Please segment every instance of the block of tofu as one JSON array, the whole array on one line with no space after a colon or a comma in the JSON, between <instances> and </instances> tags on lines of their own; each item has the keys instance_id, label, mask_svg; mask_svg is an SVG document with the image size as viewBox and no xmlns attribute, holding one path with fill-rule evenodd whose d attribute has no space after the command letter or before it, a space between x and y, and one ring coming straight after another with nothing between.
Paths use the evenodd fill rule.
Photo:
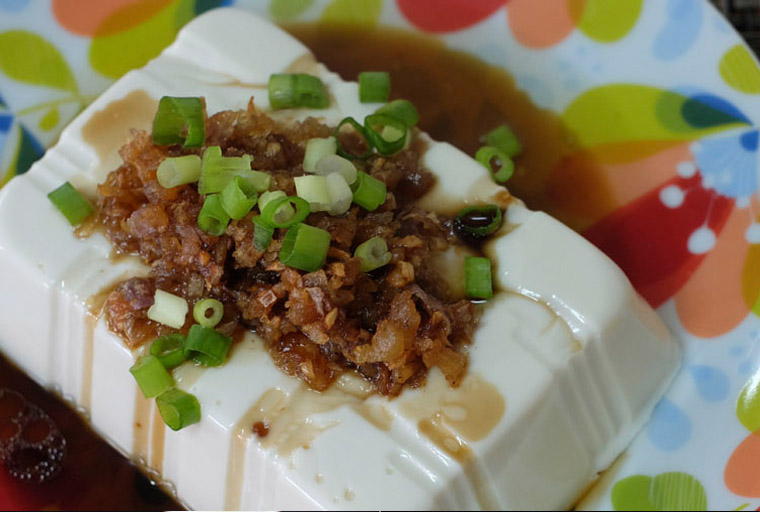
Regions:
<instances>
[{"instance_id":1,"label":"block of tofu","mask_svg":"<svg viewBox=\"0 0 760 512\"><path fill-rule=\"evenodd\" d=\"M53 389L87 413L95 429L121 451L154 473L189 507L200 509L552 509L569 507L624 449L646 421L679 365L680 348L655 313L637 295L622 272L591 244L543 213L532 212L490 180L484 168L451 145L431 141L424 162L440 181L422 201L429 210L449 213L469 203L492 202L507 207L505 227L484 249L493 262L498 295L487 305L471 350L468 376L459 388L450 390L440 372L432 371L424 388L406 391L393 401L371 394L364 382L347 374L326 393L315 393L277 369L254 334L236 346L225 366L206 370L187 365L178 370L179 386L195 394L202 404L202 421L176 433L165 427L151 402L142 398L128 369L137 357L89 310L113 283L148 271L136 258L112 257L112 245L99 233L80 239L45 196L67 179L89 194L119 162L117 151L133 128L149 128L160 96L205 96L209 112L244 108L252 95L260 109L268 109L266 84L271 73L299 71L320 75L332 94L329 110L276 111L276 118L316 116L333 125L348 114L360 119L378 107L359 103L357 84L345 82L318 63L304 46L274 26L250 14L222 8L203 15L184 27L174 44L144 68L128 73L91 105L63 133L58 143L25 175L10 182L0 194L0 349L38 382ZM271 428L266 438L253 435L251 425L265 419Z\"/></svg>"}]
</instances>

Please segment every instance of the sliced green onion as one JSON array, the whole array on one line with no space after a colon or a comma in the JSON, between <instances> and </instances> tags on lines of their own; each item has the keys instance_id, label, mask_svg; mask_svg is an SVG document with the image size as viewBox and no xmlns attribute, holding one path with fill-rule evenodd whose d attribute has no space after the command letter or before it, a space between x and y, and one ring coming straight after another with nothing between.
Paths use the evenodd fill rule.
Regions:
<instances>
[{"instance_id":1,"label":"sliced green onion","mask_svg":"<svg viewBox=\"0 0 760 512\"><path fill-rule=\"evenodd\" d=\"M358 77L360 102L364 103L381 102L387 102L389 98L391 85L389 72L361 72Z\"/></svg>"},{"instance_id":2,"label":"sliced green onion","mask_svg":"<svg viewBox=\"0 0 760 512\"><path fill-rule=\"evenodd\" d=\"M200 325L193 325L190 329L184 347L185 355L188 359L192 359L204 366L220 366L225 362L229 349L232 343L232 339L222 333L211 328Z\"/></svg>"},{"instance_id":3,"label":"sliced green onion","mask_svg":"<svg viewBox=\"0 0 760 512\"><path fill-rule=\"evenodd\" d=\"M200 405L196 397L191 394L178 389L172 389L157 397L156 404L160 414L166 425L174 431L178 431L185 427L200 421L201 417L201 410Z\"/></svg>"},{"instance_id":4,"label":"sliced green onion","mask_svg":"<svg viewBox=\"0 0 760 512\"><path fill-rule=\"evenodd\" d=\"M485 141L487 145L495 147L503 152L510 157L514 157L518 155L523 151L523 147L519 140L511 129L507 125L502 125L485 135Z\"/></svg>"},{"instance_id":5,"label":"sliced green onion","mask_svg":"<svg viewBox=\"0 0 760 512\"><path fill-rule=\"evenodd\" d=\"M129 370L135 379L143 394L147 398L153 398L163 393L174 386L175 382L173 378L158 358L152 355L148 355L140 358Z\"/></svg>"},{"instance_id":6,"label":"sliced green onion","mask_svg":"<svg viewBox=\"0 0 760 512\"><path fill-rule=\"evenodd\" d=\"M457 231L474 238L483 238L491 235L499 229L502 223L502 213L500 208L494 205L486 205L484 206L473 206L467 207L460 211L455 220L455 227Z\"/></svg>"},{"instance_id":7,"label":"sliced green onion","mask_svg":"<svg viewBox=\"0 0 760 512\"><path fill-rule=\"evenodd\" d=\"M161 336L153 341L150 347L150 354L158 359L166 369L171 369L180 365L186 360L184 353L184 348L185 336L178 333Z\"/></svg>"},{"instance_id":8,"label":"sliced green onion","mask_svg":"<svg viewBox=\"0 0 760 512\"><path fill-rule=\"evenodd\" d=\"M316 164L314 173L318 175L326 176L334 173L338 173L342 175L344 179L349 185L354 183L357 178L357 170L353 163L349 160L340 156L334 154L322 157Z\"/></svg>"},{"instance_id":9,"label":"sliced green onion","mask_svg":"<svg viewBox=\"0 0 760 512\"><path fill-rule=\"evenodd\" d=\"M375 114L384 114L395 118L401 121L409 128L416 126L419 121L419 116L418 112L412 103L406 100L395 100L376 110Z\"/></svg>"},{"instance_id":10,"label":"sliced green onion","mask_svg":"<svg viewBox=\"0 0 760 512\"><path fill-rule=\"evenodd\" d=\"M281 190L271 191L263 192L259 198L258 202L259 210L263 211L269 203L271 201L278 198L286 197L286 193Z\"/></svg>"},{"instance_id":11,"label":"sliced green onion","mask_svg":"<svg viewBox=\"0 0 760 512\"><path fill-rule=\"evenodd\" d=\"M273 110L288 108L306 107L323 109L329 106L329 97L322 81L317 77L306 74L274 74L270 76L268 87L270 105Z\"/></svg>"},{"instance_id":12,"label":"sliced green onion","mask_svg":"<svg viewBox=\"0 0 760 512\"><path fill-rule=\"evenodd\" d=\"M47 195L47 196L54 206L64 215L71 225L76 226L82 222L93 213L94 209L91 203L75 188L68 182L68 181Z\"/></svg>"},{"instance_id":13,"label":"sliced green onion","mask_svg":"<svg viewBox=\"0 0 760 512\"><path fill-rule=\"evenodd\" d=\"M325 156L330 155L335 155L337 150L337 141L333 136L325 138L316 138L310 139L307 143L303 163L304 171L308 173L315 173L315 168L318 161Z\"/></svg>"},{"instance_id":14,"label":"sliced green onion","mask_svg":"<svg viewBox=\"0 0 760 512\"><path fill-rule=\"evenodd\" d=\"M476 160L487 168L495 182L502 184L510 179L514 172L514 161L502 151L492 146L485 146L480 148L476 154Z\"/></svg>"},{"instance_id":15,"label":"sliced green onion","mask_svg":"<svg viewBox=\"0 0 760 512\"><path fill-rule=\"evenodd\" d=\"M465 282L466 294L468 298L477 299L490 299L493 295L491 269L491 263L490 259L483 257L475 257L469 256L465 258Z\"/></svg>"},{"instance_id":16,"label":"sliced green onion","mask_svg":"<svg viewBox=\"0 0 760 512\"><path fill-rule=\"evenodd\" d=\"M325 176L311 175L307 175L294 178L297 196L309 203L310 211L315 212L322 211L326 211L330 209L330 196L327 184L327 180Z\"/></svg>"},{"instance_id":17,"label":"sliced green onion","mask_svg":"<svg viewBox=\"0 0 760 512\"><path fill-rule=\"evenodd\" d=\"M300 197L279 197L268 202L261 214L261 219L274 228L286 228L297 224L305 219L309 215L310 211L309 203ZM285 205L292 205L295 209L295 213L290 213L294 210L282 208Z\"/></svg>"},{"instance_id":18,"label":"sliced green onion","mask_svg":"<svg viewBox=\"0 0 760 512\"><path fill-rule=\"evenodd\" d=\"M361 260L361 272L369 272L386 265L392 260L392 255L388 250L387 243L382 237L376 236L366 241L358 246L355 251L354 256Z\"/></svg>"},{"instance_id":19,"label":"sliced green onion","mask_svg":"<svg viewBox=\"0 0 760 512\"><path fill-rule=\"evenodd\" d=\"M152 320L175 329L180 329L185 323L187 313L189 308L187 302L184 298L177 296L159 289L157 289L154 296L154 303L148 310L147 317Z\"/></svg>"},{"instance_id":20,"label":"sliced green onion","mask_svg":"<svg viewBox=\"0 0 760 512\"><path fill-rule=\"evenodd\" d=\"M266 191L269 187L271 182L271 177L268 173L250 170L252 158L249 154L238 157L223 157L220 146L211 146L206 149L203 155L201 166L201 174L198 184L198 191L202 194L220 193L235 177L240 177L245 180L258 192Z\"/></svg>"},{"instance_id":21,"label":"sliced green onion","mask_svg":"<svg viewBox=\"0 0 760 512\"><path fill-rule=\"evenodd\" d=\"M290 228L283 239L280 254L280 259L282 263L290 267L310 272L318 270L324 265L330 245L331 237L328 231L301 223Z\"/></svg>"},{"instance_id":22,"label":"sliced green onion","mask_svg":"<svg viewBox=\"0 0 760 512\"><path fill-rule=\"evenodd\" d=\"M230 219L229 215L224 208L220 194L212 194L205 197L204 203L199 213L198 220L198 226L205 232L214 236L222 236L225 232Z\"/></svg>"},{"instance_id":23,"label":"sliced green onion","mask_svg":"<svg viewBox=\"0 0 760 512\"><path fill-rule=\"evenodd\" d=\"M267 223L259 216L255 216L253 219L254 229L254 247L259 251L264 251L269 245L274 233L274 227Z\"/></svg>"},{"instance_id":24,"label":"sliced green onion","mask_svg":"<svg viewBox=\"0 0 760 512\"><path fill-rule=\"evenodd\" d=\"M215 327L222 319L224 312L224 306L222 302L212 298L205 298L198 301L193 308L193 317L197 323L204 327L211 328ZM211 311L211 315L207 316L209 311Z\"/></svg>"},{"instance_id":25,"label":"sliced green onion","mask_svg":"<svg viewBox=\"0 0 760 512\"><path fill-rule=\"evenodd\" d=\"M237 175L232 181L230 181L221 193L221 200L223 208L232 219L240 219L246 216L251 209L256 205L258 195L255 189L247 181Z\"/></svg>"},{"instance_id":26,"label":"sliced green onion","mask_svg":"<svg viewBox=\"0 0 760 512\"><path fill-rule=\"evenodd\" d=\"M353 194L353 202L369 211L373 211L385 202L387 191L385 183L371 176L364 172L358 172L356 183L352 184Z\"/></svg>"},{"instance_id":27,"label":"sliced green onion","mask_svg":"<svg viewBox=\"0 0 760 512\"><path fill-rule=\"evenodd\" d=\"M406 142L407 125L401 120L391 116L383 114L373 114L365 118L365 127L370 138L373 144L381 155L392 155L403 149Z\"/></svg>"},{"instance_id":28,"label":"sliced green onion","mask_svg":"<svg viewBox=\"0 0 760 512\"><path fill-rule=\"evenodd\" d=\"M346 117L339 123L334 132L334 136L337 142L337 154L350 160L367 158L372 153L373 147L372 142L365 128L352 117ZM340 141L339 133L340 133L344 125L350 125L362 138L367 148L363 154L357 155L351 153L344 149Z\"/></svg>"},{"instance_id":29,"label":"sliced green onion","mask_svg":"<svg viewBox=\"0 0 760 512\"><path fill-rule=\"evenodd\" d=\"M201 147L205 140L205 117L203 100L196 97L173 97L165 96L160 99L157 112L154 118L152 132L153 143L161 145L182 144L186 147Z\"/></svg>"},{"instance_id":30,"label":"sliced green onion","mask_svg":"<svg viewBox=\"0 0 760 512\"><path fill-rule=\"evenodd\" d=\"M187 155L178 157L169 157L164 159L159 166L157 172L157 179L160 185L165 188L172 188L177 186L196 182L199 180L201 172L201 160L199 156L195 155Z\"/></svg>"},{"instance_id":31,"label":"sliced green onion","mask_svg":"<svg viewBox=\"0 0 760 512\"><path fill-rule=\"evenodd\" d=\"M344 178L340 173L333 173L326 176L327 188L329 193L330 201L328 212L332 215L343 215L349 210L353 199L353 194L350 187Z\"/></svg>"}]
</instances>

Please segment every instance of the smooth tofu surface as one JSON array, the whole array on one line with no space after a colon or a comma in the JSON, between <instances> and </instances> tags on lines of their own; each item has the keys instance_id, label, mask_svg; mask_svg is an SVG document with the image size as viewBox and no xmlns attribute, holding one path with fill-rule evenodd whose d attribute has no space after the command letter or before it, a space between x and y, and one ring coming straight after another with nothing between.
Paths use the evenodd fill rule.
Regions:
<instances>
[{"instance_id":1,"label":"smooth tofu surface","mask_svg":"<svg viewBox=\"0 0 760 512\"><path fill-rule=\"evenodd\" d=\"M334 98L329 109L275 112L274 117L300 119L313 115L332 125L349 114L360 120L378 107L358 102L358 88L316 63L307 49L282 31L249 13L221 8L195 19L181 31L175 43L145 68L128 73L81 114L62 134L59 143L25 176L15 179L0 192L0 264L4 269L0 291L0 349L36 379L88 410L95 428L125 454L144 463L172 485L181 501L196 509L378 508L389 509L546 509L568 507L605 467L622 451L645 422L678 366L679 348L655 313L638 297L621 271L593 246L545 214L532 212L491 181L485 169L452 145L432 142L423 160L440 182L421 203L433 211L450 213L469 203L493 202L508 207L503 232L486 246L500 292L487 306L471 350L468 377L458 390L449 389L439 371L431 372L427 386L390 401L367 393L366 386L347 377L321 396L276 369L254 334L235 348L226 366L202 370L184 366L178 373L179 386L195 394L202 404L203 421L176 433L164 427L152 403L142 398L128 370L136 356L86 312L88 301L113 283L148 270L133 258L111 259L111 245L99 234L80 240L45 196L66 179L90 193L120 163L116 152L132 127L148 128L156 101L163 95L205 96L209 112L244 108L253 94L258 107L268 108L266 84L271 73L294 71L318 74ZM251 434L250 424L262 414L274 419L271 434L262 440ZM112 116L116 107L131 115Z\"/></svg>"}]
</instances>

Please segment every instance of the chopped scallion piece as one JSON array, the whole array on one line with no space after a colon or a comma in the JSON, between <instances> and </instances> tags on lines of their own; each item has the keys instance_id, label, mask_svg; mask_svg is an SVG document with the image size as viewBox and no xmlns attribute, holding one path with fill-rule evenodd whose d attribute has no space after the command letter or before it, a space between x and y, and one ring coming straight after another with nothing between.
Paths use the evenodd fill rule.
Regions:
<instances>
[{"instance_id":1,"label":"chopped scallion piece","mask_svg":"<svg viewBox=\"0 0 760 512\"><path fill-rule=\"evenodd\" d=\"M385 202L387 190L385 183L375 178L364 172L358 172L357 181L352 185L353 195L353 202L369 211L373 211Z\"/></svg>"},{"instance_id":2,"label":"chopped scallion piece","mask_svg":"<svg viewBox=\"0 0 760 512\"><path fill-rule=\"evenodd\" d=\"M283 239L280 254L280 259L282 263L290 267L310 272L318 270L324 265L330 245L331 238L330 233L324 230L301 223L290 228Z\"/></svg>"},{"instance_id":3,"label":"chopped scallion piece","mask_svg":"<svg viewBox=\"0 0 760 512\"><path fill-rule=\"evenodd\" d=\"M205 140L205 119L204 104L200 97L175 97L163 96L159 102L158 109L153 122L152 137L155 144L163 145L182 144L186 147L201 147Z\"/></svg>"},{"instance_id":4,"label":"chopped scallion piece","mask_svg":"<svg viewBox=\"0 0 760 512\"><path fill-rule=\"evenodd\" d=\"M68 182L68 181L47 195L47 196L54 206L64 215L71 225L75 226L79 224L92 214L94 210L92 204L75 188Z\"/></svg>"},{"instance_id":5,"label":"chopped scallion piece","mask_svg":"<svg viewBox=\"0 0 760 512\"><path fill-rule=\"evenodd\" d=\"M381 155L391 155L396 153L404 148L406 141L407 126L403 121L392 116L381 114L373 114L365 118L365 127L370 138L373 144Z\"/></svg>"},{"instance_id":6,"label":"chopped scallion piece","mask_svg":"<svg viewBox=\"0 0 760 512\"><path fill-rule=\"evenodd\" d=\"M263 192L259 198L258 204L260 212L265 209L269 202L277 198L286 197L286 193L281 190L271 191Z\"/></svg>"},{"instance_id":7,"label":"chopped scallion piece","mask_svg":"<svg viewBox=\"0 0 760 512\"><path fill-rule=\"evenodd\" d=\"M184 298L177 296L159 289L157 289L154 296L154 303L148 310L147 317L152 320L175 329L180 329L185 323L187 313L189 308L187 302Z\"/></svg>"},{"instance_id":8,"label":"chopped scallion piece","mask_svg":"<svg viewBox=\"0 0 760 512\"><path fill-rule=\"evenodd\" d=\"M274 228L263 220L260 216L256 216L253 218L254 230L254 247L259 251L264 251L269 245L274 233Z\"/></svg>"},{"instance_id":9,"label":"chopped scallion piece","mask_svg":"<svg viewBox=\"0 0 760 512\"><path fill-rule=\"evenodd\" d=\"M330 205L328 211L331 215L343 215L349 210L353 199L353 194L350 187L344 178L340 173L333 173L326 176L327 187L330 199Z\"/></svg>"},{"instance_id":10,"label":"chopped scallion piece","mask_svg":"<svg viewBox=\"0 0 760 512\"><path fill-rule=\"evenodd\" d=\"M468 237L479 239L489 236L496 232L500 227L502 223L502 213L500 208L494 205L486 205L484 206L472 206L464 208L455 218L455 229L462 234Z\"/></svg>"},{"instance_id":11,"label":"chopped scallion piece","mask_svg":"<svg viewBox=\"0 0 760 512\"><path fill-rule=\"evenodd\" d=\"M140 358L129 370L135 379L143 394L147 398L153 398L163 393L174 386L175 382L173 378L158 358L152 355L148 355Z\"/></svg>"},{"instance_id":12,"label":"chopped scallion piece","mask_svg":"<svg viewBox=\"0 0 760 512\"><path fill-rule=\"evenodd\" d=\"M381 102L387 102L389 98L391 84L389 72L361 72L358 77L360 102L364 103Z\"/></svg>"},{"instance_id":13,"label":"chopped scallion piece","mask_svg":"<svg viewBox=\"0 0 760 512\"><path fill-rule=\"evenodd\" d=\"M514 161L502 151L492 146L485 146L480 148L476 154L476 160L487 168L495 182L502 184L510 179L514 172Z\"/></svg>"},{"instance_id":14,"label":"chopped scallion piece","mask_svg":"<svg viewBox=\"0 0 760 512\"><path fill-rule=\"evenodd\" d=\"M310 211L313 212L326 211L330 209L330 196L327 184L327 180L325 176L311 175L307 175L294 178L297 196L309 203Z\"/></svg>"},{"instance_id":15,"label":"chopped scallion piece","mask_svg":"<svg viewBox=\"0 0 760 512\"><path fill-rule=\"evenodd\" d=\"M192 359L204 366L220 366L225 362L229 349L232 343L232 339L222 333L211 328L200 325L193 325L190 329L184 346L185 354L188 359Z\"/></svg>"},{"instance_id":16,"label":"chopped scallion piece","mask_svg":"<svg viewBox=\"0 0 760 512\"><path fill-rule=\"evenodd\" d=\"M205 232L214 236L221 236L225 233L227 226L230 221L230 217L223 207L221 196L220 194L212 194L205 197L204 203L199 213L198 220L198 226Z\"/></svg>"},{"instance_id":17,"label":"chopped scallion piece","mask_svg":"<svg viewBox=\"0 0 760 512\"><path fill-rule=\"evenodd\" d=\"M522 144L511 129L507 125L502 125L485 135L485 141L487 145L495 147L503 152L511 158L520 154L523 150Z\"/></svg>"},{"instance_id":18,"label":"chopped scallion piece","mask_svg":"<svg viewBox=\"0 0 760 512\"><path fill-rule=\"evenodd\" d=\"M466 294L468 298L477 299L488 299L493 296L491 267L491 263L490 259L483 257L475 257L469 256L465 258L465 282Z\"/></svg>"},{"instance_id":19,"label":"chopped scallion piece","mask_svg":"<svg viewBox=\"0 0 760 512\"><path fill-rule=\"evenodd\" d=\"M176 333L160 337L153 341L150 347L150 354L158 359L166 369L171 369L176 367L183 363L186 359L184 352L184 344L185 338L183 334Z\"/></svg>"},{"instance_id":20,"label":"chopped scallion piece","mask_svg":"<svg viewBox=\"0 0 760 512\"><path fill-rule=\"evenodd\" d=\"M317 77L306 74L274 74L270 76L268 87L270 105L273 110L303 107L323 109L329 106L329 97L322 81Z\"/></svg>"},{"instance_id":21,"label":"chopped scallion piece","mask_svg":"<svg viewBox=\"0 0 760 512\"><path fill-rule=\"evenodd\" d=\"M337 154L350 160L367 158L372 153L373 147L372 142L365 128L352 117L346 117L340 122L336 128L333 136L336 138L337 144ZM343 147L339 135L345 125L351 126L361 137L367 149L361 154L353 154Z\"/></svg>"},{"instance_id":22,"label":"chopped scallion piece","mask_svg":"<svg viewBox=\"0 0 760 512\"><path fill-rule=\"evenodd\" d=\"M199 180L201 172L201 160L199 156L195 155L187 155L178 157L169 157L164 159L159 166L157 172L157 179L160 185L165 188L172 188L177 186L196 182Z\"/></svg>"},{"instance_id":23,"label":"chopped scallion piece","mask_svg":"<svg viewBox=\"0 0 760 512\"><path fill-rule=\"evenodd\" d=\"M198 185L198 192L202 194L220 193L234 177L240 177L246 180L258 193L268 189L271 181L270 174L251 170L252 156L244 155L240 157L223 157L220 146L210 146L204 152L201 165L201 173Z\"/></svg>"},{"instance_id":24,"label":"chopped scallion piece","mask_svg":"<svg viewBox=\"0 0 760 512\"><path fill-rule=\"evenodd\" d=\"M305 219L309 215L310 211L309 203L305 200L299 197L279 197L268 202L261 213L261 219L274 228L286 228L297 224ZM290 209L283 208L283 206L289 206L292 205ZM295 206L295 213L291 208Z\"/></svg>"},{"instance_id":25,"label":"chopped scallion piece","mask_svg":"<svg viewBox=\"0 0 760 512\"><path fill-rule=\"evenodd\" d=\"M315 173L315 168L318 161L325 156L330 155L335 155L337 150L337 140L333 137L329 137L325 138L315 138L311 139L307 142L303 164L304 171L308 173Z\"/></svg>"},{"instance_id":26,"label":"chopped scallion piece","mask_svg":"<svg viewBox=\"0 0 760 512\"><path fill-rule=\"evenodd\" d=\"M361 260L361 271L368 272L384 266L390 262L392 258L392 254L388 250L387 243L382 237L376 236L366 241L358 246L355 251L354 256Z\"/></svg>"},{"instance_id":27,"label":"chopped scallion piece","mask_svg":"<svg viewBox=\"0 0 760 512\"><path fill-rule=\"evenodd\" d=\"M211 328L215 327L222 319L224 312L224 305L218 300L211 298L205 298L198 301L193 308L193 317L197 323L204 327ZM211 316L207 315L209 311L211 311Z\"/></svg>"},{"instance_id":28,"label":"chopped scallion piece","mask_svg":"<svg viewBox=\"0 0 760 512\"><path fill-rule=\"evenodd\" d=\"M353 163L349 160L340 156L335 154L322 157L316 164L314 174L325 176L335 173L341 174L346 182L350 185L356 181L357 177L357 170Z\"/></svg>"},{"instance_id":29,"label":"chopped scallion piece","mask_svg":"<svg viewBox=\"0 0 760 512\"><path fill-rule=\"evenodd\" d=\"M419 115L416 109L412 103L406 100L395 100L376 110L375 114L384 114L395 118L401 121L409 128L416 126L419 121Z\"/></svg>"},{"instance_id":30,"label":"chopped scallion piece","mask_svg":"<svg viewBox=\"0 0 760 512\"><path fill-rule=\"evenodd\" d=\"M230 181L221 193L221 200L223 208L232 219L240 219L246 216L251 209L256 205L258 195L255 189L247 181L237 175L232 181Z\"/></svg>"},{"instance_id":31,"label":"chopped scallion piece","mask_svg":"<svg viewBox=\"0 0 760 512\"><path fill-rule=\"evenodd\" d=\"M199 422L201 418L201 410L200 405L196 397L191 394L178 389L172 389L157 397L156 404L160 414L166 425L173 430L177 431L190 425Z\"/></svg>"}]
</instances>

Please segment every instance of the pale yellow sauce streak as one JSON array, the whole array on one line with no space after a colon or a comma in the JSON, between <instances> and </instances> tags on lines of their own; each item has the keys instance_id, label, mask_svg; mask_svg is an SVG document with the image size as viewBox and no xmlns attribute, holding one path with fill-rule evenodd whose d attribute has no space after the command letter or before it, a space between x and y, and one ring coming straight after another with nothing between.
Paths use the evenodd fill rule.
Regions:
<instances>
[{"instance_id":1,"label":"pale yellow sauce streak","mask_svg":"<svg viewBox=\"0 0 760 512\"><path fill-rule=\"evenodd\" d=\"M150 434L150 428L151 412L153 405L151 400L144 397L140 389L136 387L133 436L133 446L132 453L135 460L141 464L146 465L148 460L148 454Z\"/></svg>"},{"instance_id":2,"label":"pale yellow sauce streak","mask_svg":"<svg viewBox=\"0 0 760 512\"><path fill-rule=\"evenodd\" d=\"M90 415L92 400L93 367L94 361L94 332L98 318L89 312L84 315L84 331L82 365L82 381L80 406Z\"/></svg>"},{"instance_id":3,"label":"pale yellow sauce streak","mask_svg":"<svg viewBox=\"0 0 760 512\"><path fill-rule=\"evenodd\" d=\"M150 469L159 475L163 475L163 469L165 441L166 426L159 412L158 407L154 405L153 409L152 420L151 446L150 455Z\"/></svg>"}]
</instances>

